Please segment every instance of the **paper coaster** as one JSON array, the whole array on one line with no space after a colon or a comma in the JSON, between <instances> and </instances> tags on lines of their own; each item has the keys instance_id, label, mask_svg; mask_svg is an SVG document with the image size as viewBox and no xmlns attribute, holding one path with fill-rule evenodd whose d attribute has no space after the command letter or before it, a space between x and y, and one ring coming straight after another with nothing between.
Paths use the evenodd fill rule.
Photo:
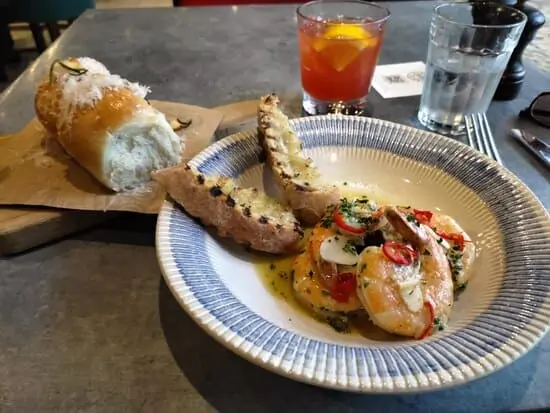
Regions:
<instances>
[{"instance_id":1,"label":"paper coaster","mask_svg":"<svg viewBox=\"0 0 550 413\"><path fill-rule=\"evenodd\" d=\"M399 97L420 95L422 93L423 81L425 70L425 65L423 61L395 64L383 65L377 66L373 79L372 85L379 94L384 98L394 98Z\"/></svg>"}]
</instances>

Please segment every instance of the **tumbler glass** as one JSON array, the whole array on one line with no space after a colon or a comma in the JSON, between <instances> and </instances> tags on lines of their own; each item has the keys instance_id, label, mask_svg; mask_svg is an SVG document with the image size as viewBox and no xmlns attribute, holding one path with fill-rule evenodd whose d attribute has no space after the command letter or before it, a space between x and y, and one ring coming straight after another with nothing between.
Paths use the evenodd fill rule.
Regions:
<instances>
[{"instance_id":1,"label":"tumbler glass","mask_svg":"<svg viewBox=\"0 0 550 413\"><path fill-rule=\"evenodd\" d=\"M320 0L307 3L297 8L298 22L298 35L303 93L303 109L309 114L344 113L362 115L381 47L385 25L389 17L389 11L381 6L361 1L345 0L346 1Z\"/></svg>"},{"instance_id":2,"label":"tumbler glass","mask_svg":"<svg viewBox=\"0 0 550 413\"><path fill-rule=\"evenodd\" d=\"M483 112L487 110L511 55L516 46L525 25L526 17L522 12L511 7L489 2L474 2L470 3L450 3L437 6L434 10L432 17L422 96L418 116L419 121L427 128L442 134L456 135L464 133L464 115Z\"/></svg>"}]
</instances>

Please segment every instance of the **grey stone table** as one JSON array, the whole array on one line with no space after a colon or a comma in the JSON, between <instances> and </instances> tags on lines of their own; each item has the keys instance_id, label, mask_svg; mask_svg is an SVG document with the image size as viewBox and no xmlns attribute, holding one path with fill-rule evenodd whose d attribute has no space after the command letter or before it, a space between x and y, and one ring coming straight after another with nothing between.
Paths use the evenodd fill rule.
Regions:
<instances>
[{"instance_id":1,"label":"grey stone table","mask_svg":"<svg viewBox=\"0 0 550 413\"><path fill-rule=\"evenodd\" d=\"M0 258L0 412L23 412L301 412L307 409L318 412L473 412L516 411L550 408L550 336L517 362L495 374L462 387L430 394L398 396L362 396L330 391L296 383L263 370L233 355L200 330L178 305L161 278L154 247L154 218L130 216L19 256ZM269 90L297 94L300 89L293 6L269 6L261 7L88 11L0 97L0 134L19 130L33 115L33 88L54 58L85 54L99 59L115 72L151 85L153 98L180 101L207 106L254 98ZM550 79L530 66L523 94L514 102L492 104L490 117L503 159L550 208L550 173L507 136L508 128L517 124L516 115L539 91L550 88ZM425 57L429 16L433 2L388 2L392 15L381 57L381 63L421 60ZM372 92L372 103L375 117L413 124L418 97L384 100ZM519 124L534 132L550 136L550 132L525 122Z\"/></svg>"}]
</instances>

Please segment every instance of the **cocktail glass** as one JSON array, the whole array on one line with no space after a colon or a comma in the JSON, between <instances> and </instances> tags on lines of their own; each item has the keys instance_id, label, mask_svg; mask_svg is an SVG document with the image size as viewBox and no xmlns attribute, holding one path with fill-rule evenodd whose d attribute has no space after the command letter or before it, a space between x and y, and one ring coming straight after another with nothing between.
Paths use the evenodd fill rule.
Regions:
<instances>
[{"instance_id":1,"label":"cocktail glass","mask_svg":"<svg viewBox=\"0 0 550 413\"><path fill-rule=\"evenodd\" d=\"M297 9L298 23L298 34L303 94L303 108L306 113L311 115L332 113L363 114L382 43L385 25L390 15L388 10L378 5L361 1L345 0L347 1L319 0L304 4Z\"/></svg>"}]
</instances>

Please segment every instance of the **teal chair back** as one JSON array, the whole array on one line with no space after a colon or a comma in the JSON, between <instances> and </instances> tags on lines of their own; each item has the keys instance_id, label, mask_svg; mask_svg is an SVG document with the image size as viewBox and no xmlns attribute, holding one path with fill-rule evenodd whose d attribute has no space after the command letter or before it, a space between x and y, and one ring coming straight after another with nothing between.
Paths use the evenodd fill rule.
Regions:
<instances>
[{"instance_id":1,"label":"teal chair back","mask_svg":"<svg viewBox=\"0 0 550 413\"><path fill-rule=\"evenodd\" d=\"M95 0L8 0L12 12L11 21L22 21L30 23L38 23L53 22L61 20L72 20L76 18L88 8L95 8Z\"/></svg>"}]
</instances>

